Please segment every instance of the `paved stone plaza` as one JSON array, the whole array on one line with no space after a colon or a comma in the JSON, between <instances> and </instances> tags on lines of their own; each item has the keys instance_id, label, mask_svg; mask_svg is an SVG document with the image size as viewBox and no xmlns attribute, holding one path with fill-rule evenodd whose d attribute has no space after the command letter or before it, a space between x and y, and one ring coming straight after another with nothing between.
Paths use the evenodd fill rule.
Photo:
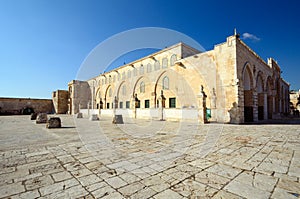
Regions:
<instances>
[{"instance_id":1,"label":"paved stone plaza","mask_svg":"<svg viewBox=\"0 0 300 199\"><path fill-rule=\"evenodd\" d=\"M46 129L44 124L36 124L27 116L10 116L0 117L0 198L7 198L169 198L285 198L299 198L300 192L300 125L243 125L213 124L201 125L191 122L169 122L145 120L131 120L124 118L126 124L114 125L111 118L103 118L99 121L90 121L86 118L76 119L67 115L61 115L63 129Z\"/></svg>"}]
</instances>

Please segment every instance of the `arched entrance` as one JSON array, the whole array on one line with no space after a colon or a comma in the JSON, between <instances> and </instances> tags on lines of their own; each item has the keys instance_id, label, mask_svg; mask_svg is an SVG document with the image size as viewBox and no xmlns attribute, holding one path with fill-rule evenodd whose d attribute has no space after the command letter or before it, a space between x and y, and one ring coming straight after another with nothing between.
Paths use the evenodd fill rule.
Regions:
<instances>
[{"instance_id":1,"label":"arched entrance","mask_svg":"<svg viewBox=\"0 0 300 199\"><path fill-rule=\"evenodd\" d=\"M253 98L252 83L253 81L250 69L246 66L245 70L244 71L243 77L244 89L244 121L247 122L253 122Z\"/></svg>"},{"instance_id":2,"label":"arched entrance","mask_svg":"<svg viewBox=\"0 0 300 199\"><path fill-rule=\"evenodd\" d=\"M257 79L257 91L258 99L257 97L258 103L258 120L263 120L264 118L264 95L263 80L261 75L259 75Z\"/></svg>"}]
</instances>

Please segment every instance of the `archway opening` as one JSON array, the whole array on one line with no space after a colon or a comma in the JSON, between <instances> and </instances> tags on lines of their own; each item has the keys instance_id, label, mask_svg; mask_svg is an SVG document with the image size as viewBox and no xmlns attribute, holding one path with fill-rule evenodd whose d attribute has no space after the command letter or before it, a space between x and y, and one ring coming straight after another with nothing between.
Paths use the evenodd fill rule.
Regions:
<instances>
[{"instance_id":1,"label":"archway opening","mask_svg":"<svg viewBox=\"0 0 300 199\"><path fill-rule=\"evenodd\" d=\"M273 105L272 87L272 81L269 77L267 83L267 107L268 119L272 119Z\"/></svg>"},{"instance_id":2,"label":"archway opening","mask_svg":"<svg viewBox=\"0 0 300 199\"><path fill-rule=\"evenodd\" d=\"M258 102L258 120L263 120L264 118L264 96L263 83L262 78L260 75L257 80L257 88L258 100L257 98Z\"/></svg>"},{"instance_id":3,"label":"archway opening","mask_svg":"<svg viewBox=\"0 0 300 199\"><path fill-rule=\"evenodd\" d=\"M244 121L247 122L253 122L253 93L251 83L252 81L250 73L247 67L244 72L243 80L244 84Z\"/></svg>"}]
</instances>

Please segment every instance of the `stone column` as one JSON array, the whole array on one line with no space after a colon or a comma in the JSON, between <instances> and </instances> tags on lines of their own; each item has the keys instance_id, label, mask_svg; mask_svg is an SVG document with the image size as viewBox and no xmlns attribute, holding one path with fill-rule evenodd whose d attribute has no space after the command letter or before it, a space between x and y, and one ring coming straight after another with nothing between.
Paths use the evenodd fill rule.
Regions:
<instances>
[{"instance_id":1,"label":"stone column","mask_svg":"<svg viewBox=\"0 0 300 199\"><path fill-rule=\"evenodd\" d=\"M198 96L198 119L199 123L203 123L201 124L207 123L206 112L206 97L207 97L203 89L203 87L201 84L201 90Z\"/></svg>"},{"instance_id":2,"label":"stone column","mask_svg":"<svg viewBox=\"0 0 300 199\"><path fill-rule=\"evenodd\" d=\"M256 91L254 90L252 95L253 97L253 120L254 122L258 121L258 95Z\"/></svg>"},{"instance_id":3,"label":"stone column","mask_svg":"<svg viewBox=\"0 0 300 199\"><path fill-rule=\"evenodd\" d=\"M156 97L156 93L152 92L150 102L150 108L156 108L156 101L155 103Z\"/></svg>"},{"instance_id":4,"label":"stone column","mask_svg":"<svg viewBox=\"0 0 300 199\"><path fill-rule=\"evenodd\" d=\"M268 104L267 100L268 100L267 96L267 92L265 92L263 93L264 97L264 120L267 120L268 118Z\"/></svg>"}]
</instances>

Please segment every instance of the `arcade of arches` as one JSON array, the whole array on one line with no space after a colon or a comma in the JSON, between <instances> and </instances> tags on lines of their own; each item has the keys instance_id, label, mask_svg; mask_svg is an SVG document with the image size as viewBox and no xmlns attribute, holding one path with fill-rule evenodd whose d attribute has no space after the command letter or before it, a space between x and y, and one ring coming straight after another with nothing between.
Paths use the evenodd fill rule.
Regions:
<instances>
[{"instance_id":1,"label":"arcade of arches","mask_svg":"<svg viewBox=\"0 0 300 199\"><path fill-rule=\"evenodd\" d=\"M134 116L145 118L150 117L149 113L164 107L166 119L186 119L196 119L202 122L208 121L238 123L251 122L279 118L289 112L289 84L281 76L281 70L277 63L271 58L266 62L262 59L242 41L239 39L238 35L228 36L225 43L215 45L214 49L205 52L201 52L183 43L177 44L110 71L106 72L86 81L73 80L69 85L70 96L69 113L74 114L88 109L100 114L113 114L112 109L121 114L128 114L129 118L133 116L131 112L138 110L138 115Z\"/></svg>"}]
</instances>

